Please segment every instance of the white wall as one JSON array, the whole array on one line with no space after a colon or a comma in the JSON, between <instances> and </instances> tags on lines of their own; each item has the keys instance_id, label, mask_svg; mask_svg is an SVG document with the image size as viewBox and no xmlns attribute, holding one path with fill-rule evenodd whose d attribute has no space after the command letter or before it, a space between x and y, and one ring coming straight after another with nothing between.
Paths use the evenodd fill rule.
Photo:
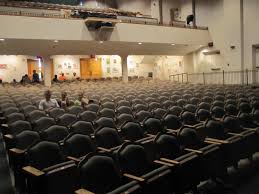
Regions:
<instances>
[{"instance_id":1,"label":"white wall","mask_svg":"<svg viewBox=\"0 0 259 194\"><path fill-rule=\"evenodd\" d=\"M107 0L85 0L83 4L83 6L84 6L88 8L115 8L116 6L116 5L115 1L111 0L105 1Z\"/></svg>"},{"instance_id":2,"label":"white wall","mask_svg":"<svg viewBox=\"0 0 259 194\"><path fill-rule=\"evenodd\" d=\"M186 21L187 16L192 14L192 0L181 0L181 9L180 13L181 15L181 19L182 21Z\"/></svg>"},{"instance_id":3,"label":"white wall","mask_svg":"<svg viewBox=\"0 0 259 194\"><path fill-rule=\"evenodd\" d=\"M119 10L134 12L140 12L141 14L150 16L151 14L151 0L135 0L137 1L129 0L117 0L117 5Z\"/></svg>"},{"instance_id":4,"label":"white wall","mask_svg":"<svg viewBox=\"0 0 259 194\"><path fill-rule=\"evenodd\" d=\"M258 9L259 5L259 1L257 0L244 0L244 40L245 38L244 52L245 68L251 69L253 68L252 59L252 45L258 45L259 43L259 27L258 22L259 14ZM257 66L258 64L258 59L257 61Z\"/></svg>"},{"instance_id":5,"label":"white wall","mask_svg":"<svg viewBox=\"0 0 259 194\"><path fill-rule=\"evenodd\" d=\"M18 81L20 81L23 75L27 74L28 73L27 62L27 58L26 56L16 55L0 55L0 64L2 65L6 65L7 68L5 69L0 69L0 78L2 78L3 82L10 82L14 79L16 79Z\"/></svg>"}]
</instances>

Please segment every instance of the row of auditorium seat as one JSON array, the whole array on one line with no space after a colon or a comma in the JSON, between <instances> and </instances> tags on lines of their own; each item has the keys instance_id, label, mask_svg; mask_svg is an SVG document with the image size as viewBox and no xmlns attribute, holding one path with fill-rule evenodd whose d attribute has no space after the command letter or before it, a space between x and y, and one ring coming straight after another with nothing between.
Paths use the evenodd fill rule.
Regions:
<instances>
[{"instance_id":1,"label":"row of auditorium seat","mask_svg":"<svg viewBox=\"0 0 259 194\"><path fill-rule=\"evenodd\" d=\"M65 88L70 87L69 98L72 93L84 91L87 96L95 100L96 104L89 104L97 109L75 111L74 114L62 112L58 117L52 118L50 113L42 115L31 122L24 119L28 117L24 112L24 108L33 104L32 99L36 91L43 93L45 87L29 86L17 89L10 86L0 89L0 106L2 111L7 98L14 103L24 116L21 120L8 122L8 116L1 121L9 125L2 125L7 146L9 150L10 164L14 171L17 188L32 193L65 193L83 192L79 189L85 189L95 193L151 193L155 192L170 193L183 193L189 190L196 192L196 186L203 180L227 176L226 168L230 166L237 166L239 160L246 158L252 159L252 155L258 151L258 103L257 91L247 87L235 86L222 87L216 86L175 85L170 82L121 84L117 83L87 83L73 84L61 84L54 86L51 90L58 96ZM22 128L8 137L13 125L18 123L26 123L30 128ZM91 121L81 119L80 111L90 112L98 117ZM60 126L60 117L69 115L76 119L72 122L66 117L64 124ZM30 104L18 103L19 95L23 95ZM143 111L148 113L142 120L138 120L137 114ZM236 113L231 114L227 108L228 104L236 108ZM100 115L100 111L104 109L109 110L107 115ZM118 125L119 116L125 116L125 120ZM157 103L157 107L151 108L147 105L153 102ZM137 111L134 107L138 104L145 109ZM161 106L165 101L170 101L167 106ZM195 103L191 103L191 98L195 98ZM220 117L214 111L222 113ZM102 107L107 102L109 107ZM14 130L19 128L15 125Z\"/></svg>"}]
</instances>

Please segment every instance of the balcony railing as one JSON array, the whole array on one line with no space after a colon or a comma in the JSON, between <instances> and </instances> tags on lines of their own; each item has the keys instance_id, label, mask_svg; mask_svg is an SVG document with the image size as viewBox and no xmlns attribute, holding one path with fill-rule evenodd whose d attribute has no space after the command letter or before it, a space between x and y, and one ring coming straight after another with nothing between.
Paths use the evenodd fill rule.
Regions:
<instances>
[{"instance_id":1,"label":"balcony railing","mask_svg":"<svg viewBox=\"0 0 259 194\"><path fill-rule=\"evenodd\" d=\"M168 79L175 82L184 83L202 84L205 85L213 84L220 85L244 85L259 84L259 71L258 69L254 70L249 70L247 69L243 71L230 71L212 72L204 73L206 72L200 73L186 73L170 75Z\"/></svg>"}]
</instances>

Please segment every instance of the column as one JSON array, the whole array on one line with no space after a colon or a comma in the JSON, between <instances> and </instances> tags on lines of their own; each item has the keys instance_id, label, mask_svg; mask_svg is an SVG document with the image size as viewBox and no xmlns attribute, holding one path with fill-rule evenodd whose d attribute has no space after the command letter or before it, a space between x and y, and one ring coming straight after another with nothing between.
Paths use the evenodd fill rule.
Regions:
<instances>
[{"instance_id":1,"label":"column","mask_svg":"<svg viewBox=\"0 0 259 194\"><path fill-rule=\"evenodd\" d=\"M43 59L44 72L43 77L44 81L44 85L50 87L51 85L51 79L52 81L51 74L51 61L50 56L44 56Z\"/></svg>"},{"instance_id":2,"label":"column","mask_svg":"<svg viewBox=\"0 0 259 194\"><path fill-rule=\"evenodd\" d=\"M122 81L125 83L129 82L128 81L128 72L127 59L128 55L121 55L121 59L122 71Z\"/></svg>"}]
</instances>

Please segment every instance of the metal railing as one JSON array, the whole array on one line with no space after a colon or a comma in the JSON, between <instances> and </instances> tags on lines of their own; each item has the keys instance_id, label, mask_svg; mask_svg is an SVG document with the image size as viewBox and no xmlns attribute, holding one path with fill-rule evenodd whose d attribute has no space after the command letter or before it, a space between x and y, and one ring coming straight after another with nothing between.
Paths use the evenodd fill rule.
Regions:
<instances>
[{"instance_id":1,"label":"metal railing","mask_svg":"<svg viewBox=\"0 0 259 194\"><path fill-rule=\"evenodd\" d=\"M198 73L184 73L171 75L169 76L169 80L176 82L183 83L187 83L200 84L207 85L211 84L220 85L244 85L259 84L259 71L258 69L254 70L249 70L247 69L243 71L224 71L224 70L220 72L210 72L204 73L206 72Z\"/></svg>"}]
</instances>

